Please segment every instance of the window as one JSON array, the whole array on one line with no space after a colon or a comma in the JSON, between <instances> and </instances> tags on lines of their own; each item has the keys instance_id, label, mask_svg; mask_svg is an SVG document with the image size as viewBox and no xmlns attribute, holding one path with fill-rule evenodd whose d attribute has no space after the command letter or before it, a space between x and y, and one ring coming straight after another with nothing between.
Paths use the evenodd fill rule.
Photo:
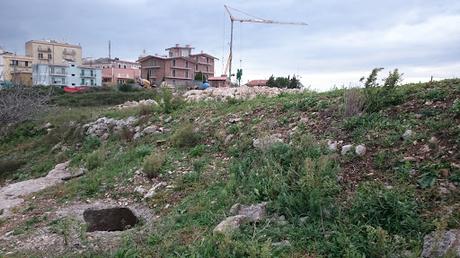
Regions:
<instances>
[{"instance_id":1,"label":"window","mask_svg":"<svg viewBox=\"0 0 460 258\"><path fill-rule=\"evenodd\" d=\"M121 64L118 64L118 68L121 68Z\"/></svg>"},{"instance_id":2,"label":"window","mask_svg":"<svg viewBox=\"0 0 460 258\"><path fill-rule=\"evenodd\" d=\"M75 83L72 83L72 86L75 86Z\"/></svg>"},{"instance_id":3,"label":"window","mask_svg":"<svg viewBox=\"0 0 460 258\"><path fill-rule=\"evenodd\" d=\"M94 70L91 70L90 73L91 76L94 76Z\"/></svg>"},{"instance_id":4,"label":"window","mask_svg":"<svg viewBox=\"0 0 460 258\"><path fill-rule=\"evenodd\" d=\"M176 60L173 60L173 65L175 68L176 64Z\"/></svg>"},{"instance_id":5,"label":"window","mask_svg":"<svg viewBox=\"0 0 460 258\"><path fill-rule=\"evenodd\" d=\"M185 77L188 78L189 78L189 72L187 70L185 73Z\"/></svg>"},{"instance_id":6,"label":"window","mask_svg":"<svg viewBox=\"0 0 460 258\"><path fill-rule=\"evenodd\" d=\"M196 66L196 70L200 69L198 67L198 63Z\"/></svg>"},{"instance_id":7,"label":"window","mask_svg":"<svg viewBox=\"0 0 460 258\"><path fill-rule=\"evenodd\" d=\"M48 59L52 59L52 55L50 54L48 54Z\"/></svg>"},{"instance_id":8,"label":"window","mask_svg":"<svg viewBox=\"0 0 460 258\"><path fill-rule=\"evenodd\" d=\"M209 58L206 58L207 63L211 62L210 61Z\"/></svg>"},{"instance_id":9,"label":"window","mask_svg":"<svg viewBox=\"0 0 460 258\"><path fill-rule=\"evenodd\" d=\"M75 67L74 63L73 65L72 63L71 67Z\"/></svg>"},{"instance_id":10,"label":"window","mask_svg":"<svg viewBox=\"0 0 460 258\"><path fill-rule=\"evenodd\" d=\"M14 66L18 66L19 63L18 60L11 60L11 65Z\"/></svg>"},{"instance_id":11,"label":"window","mask_svg":"<svg viewBox=\"0 0 460 258\"><path fill-rule=\"evenodd\" d=\"M94 81L95 80L91 79L91 86L94 86Z\"/></svg>"},{"instance_id":12,"label":"window","mask_svg":"<svg viewBox=\"0 0 460 258\"><path fill-rule=\"evenodd\" d=\"M124 65L124 69L128 68L126 67L128 66Z\"/></svg>"},{"instance_id":13,"label":"window","mask_svg":"<svg viewBox=\"0 0 460 258\"><path fill-rule=\"evenodd\" d=\"M172 70L172 74L174 78L176 75L176 71L174 70Z\"/></svg>"},{"instance_id":14,"label":"window","mask_svg":"<svg viewBox=\"0 0 460 258\"><path fill-rule=\"evenodd\" d=\"M44 57L43 58L43 53L38 53L38 57L39 59L43 59Z\"/></svg>"},{"instance_id":15,"label":"window","mask_svg":"<svg viewBox=\"0 0 460 258\"><path fill-rule=\"evenodd\" d=\"M80 74L82 75L80 76L85 76L85 70L82 69Z\"/></svg>"},{"instance_id":16,"label":"window","mask_svg":"<svg viewBox=\"0 0 460 258\"><path fill-rule=\"evenodd\" d=\"M209 72L209 68L210 67L206 66L206 71Z\"/></svg>"},{"instance_id":17,"label":"window","mask_svg":"<svg viewBox=\"0 0 460 258\"><path fill-rule=\"evenodd\" d=\"M29 66L29 62L27 61L24 62L26 68L27 67Z\"/></svg>"},{"instance_id":18,"label":"window","mask_svg":"<svg viewBox=\"0 0 460 258\"><path fill-rule=\"evenodd\" d=\"M148 71L149 77L153 77L154 75L154 70L153 69L149 69Z\"/></svg>"},{"instance_id":19,"label":"window","mask_svg":"<svg viewBox=\"0 0 460 258\"><path fill-rule=\"evenodd\" d=\"M186 68L189 68L189 64L187 60L186 63Z\"/></svg>"},{"instance_id":20,"label":"window","mask_svg":"<svg viewBox=\"0 0 460 258\"><path fill-rule=\"evenodd\" d=\"M85 83L84 79L81 79L81 85L84 85Z\"/></svg>"},{"instance_id":21,"label":"window","mask_svg":"<svg viewBox=\"0 0 460 258\"><path fill-rule=\"evenodd\" d=\"M73 77L75 77L75 74L70 75Z\"/></svg>"}]
</instances>

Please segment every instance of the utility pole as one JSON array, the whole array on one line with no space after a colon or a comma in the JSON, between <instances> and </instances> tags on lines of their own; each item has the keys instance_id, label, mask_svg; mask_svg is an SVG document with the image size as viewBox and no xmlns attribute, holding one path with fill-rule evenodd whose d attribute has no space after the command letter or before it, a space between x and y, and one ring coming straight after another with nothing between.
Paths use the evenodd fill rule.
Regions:
<instances>
[{"instance_id":1,"label":"utility pole","mask_svg":"<svg viewBox=\"0 0 460 258\"><path fill-rule=\"evenodd\" d=\"M250 23L271 24L292 25L296 25L305 26L309 24L302 22L281 22L272 20L264 19L256 17L244 12L228 6L224 4L224 7L226 10L229 16L231 23L230 46L228 61L225 70L225 74L228 70L228 76L229 77L231 82L232 73L232 69L233 47L233 37L234 21L238 21L241 23ZM253 19L247 19L237 18L233 16L230 10L230 9L244 14L253 17Z\"/></svg>"},{"instance_id":2,"label":"utility pole","mask_svg":"<svg viewBox=\"0 0 460 258\"><path fill-rule=\"evenodd\" d=\"M110 60L111 58L111 42L109 39L108 44L108 53L109 55L108 54Z\"/></svg>"}]
</instances>

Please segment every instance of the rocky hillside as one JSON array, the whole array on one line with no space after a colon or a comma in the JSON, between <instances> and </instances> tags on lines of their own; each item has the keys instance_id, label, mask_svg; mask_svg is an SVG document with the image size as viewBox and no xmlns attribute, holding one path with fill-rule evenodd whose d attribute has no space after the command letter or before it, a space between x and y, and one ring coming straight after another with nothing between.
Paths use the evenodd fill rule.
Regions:
<instances>
[{"instance_id":1,"label":"rocky hillside","mask_svg":"<svg viewBox=\"0 0 460 258\"><path fill-rule=\"evenodd\" d=\"M259 95L251 91L249 99L236 97L243 93L232 91L232 95L205 93L188 93L183 97L164 91L157 93L154 101L129 102L118 106L79 106L66 95L72 106L59 102L35 120L20 124L0 141L0 256L13 257L36 256L175 257L455 257L460 255L460 79L437 82L403 85L395 88L339 89L324 93L305 92L280 92Z\"/></svg>"}]
</instances>

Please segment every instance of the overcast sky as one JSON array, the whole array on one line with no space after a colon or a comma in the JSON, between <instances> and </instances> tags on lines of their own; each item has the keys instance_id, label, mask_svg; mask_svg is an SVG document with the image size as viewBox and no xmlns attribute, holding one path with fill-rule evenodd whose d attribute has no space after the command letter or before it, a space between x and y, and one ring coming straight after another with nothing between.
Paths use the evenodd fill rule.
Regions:
<instances>
[{"instance_id":1,"label":"overcast sky","mask_svg":"<svg viewBox=\"0 0 460 258\"><path fill-rule=\"evenodd\" d=\"M272 74L279 75L300 74L302 83L315 89L324 90L335 86L354 85L375 66L390 69L399 68L405 75L405 81L427 81L432 74L435 78L451 78L460 76L460 0L454 0L307 0L197 0L191 1L167 0L0 0L0 46L12 52L24 54L24 42L33 39L53 39L82 44L84 57L108 57L108 40L112 41L112 56L135 61L145 48L148 54L165 54L164 49L177 43L194 45L196 51L202 50L219 58L216 64L216 75L220 73L227 59L230 30L230 23L222 5L226 4L258 17L281 21L296 21L307 22L310 26L296 26L235 23L234 70L241 65L244 71L243 81L268 78ZM239 17L248 17L242 14L235 13Z\"/></svg>"}]
</instances>

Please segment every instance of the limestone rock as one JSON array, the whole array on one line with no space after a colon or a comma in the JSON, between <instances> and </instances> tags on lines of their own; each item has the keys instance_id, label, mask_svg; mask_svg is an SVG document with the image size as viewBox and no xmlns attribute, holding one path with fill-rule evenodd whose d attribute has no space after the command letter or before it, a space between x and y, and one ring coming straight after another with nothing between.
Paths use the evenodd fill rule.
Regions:
<instances>
[{"instance_id":1,"label":"limestone rock","mask_svg":"<svg viewBox=\"0 0 460 258\"><path fill-rule=\"evenodd\" d=\"M413 136L413 131L408 129L408 131L407 129L401 137L403 138L401 139L408 140Z\"/></svg>"},{"instance_id":2,"label":"limestone rock","mask_svg":"<svg viewBox=\"0 0 460 258\"><path fill-rule=\"evenodd\" d=\"M366 147L363 145L358 145L357 147L356 145L355 152L358 156L364 156L366 152Z\"/></svg>"},{"instance_id":3,"label":"limestone rock","mask_svg":"<svg viewBox=\"0 0 460 258\"><path fill-rule=\"evenodd\" d=\"M232 233L239 229L239 228L242 224L246 222L247 218L246 216L242 215L236 215L227 218L221 222L214 228L213 232L215 233L219 233L227 235Z\"/></svg>"},{"instance_id":4,"label":"limestone rock","mask_svg":"<svg viewBox=\"0 0 460 258\"><path fill-rule=\"evenodd\" d=\"M341 154L344 155L345 155L350 151L352 150L353 146L354 145L348 144L350 145L346 145L342 146Z\"/></svg>"},{"instance_id":5,"label":"limestone rock","mask_svg":"<svg viewBox=\"0 0 460 258\"><path fill-rule=\"evenodd\" d=\"M327 144L329 150L334 152L337 151L337 147L338 143L337 141L333 141L329 140L328 139Z\"/></svg>"},{"instance_id":6,"label":"limestone rock","mask_svg":"<svg viewBox=\"0 0 460 258\"><path fill-rule=\"evenodd\" d=\"M254 148L262 150L266 150L269 148L273 145L279 143L283 143L283 140L279 137L282 137L278 134L273 134L275 135L272 135L256 139L253 140L253 147L256 147Z\"/></svg>"},{"instance_id":7,"label":"limestone rock","mask_svg":"<svg viewBox=\"0 0 460 258\"><path fill-rule=\"evenodd\" d=\"M434 232L424 237L424 242L423 246L422 257L443 257L448 253L452 254L456 256L460 256L460 230L456 229L457 230L452 230L441 232Z\"/></svg>"}]
</instances>

